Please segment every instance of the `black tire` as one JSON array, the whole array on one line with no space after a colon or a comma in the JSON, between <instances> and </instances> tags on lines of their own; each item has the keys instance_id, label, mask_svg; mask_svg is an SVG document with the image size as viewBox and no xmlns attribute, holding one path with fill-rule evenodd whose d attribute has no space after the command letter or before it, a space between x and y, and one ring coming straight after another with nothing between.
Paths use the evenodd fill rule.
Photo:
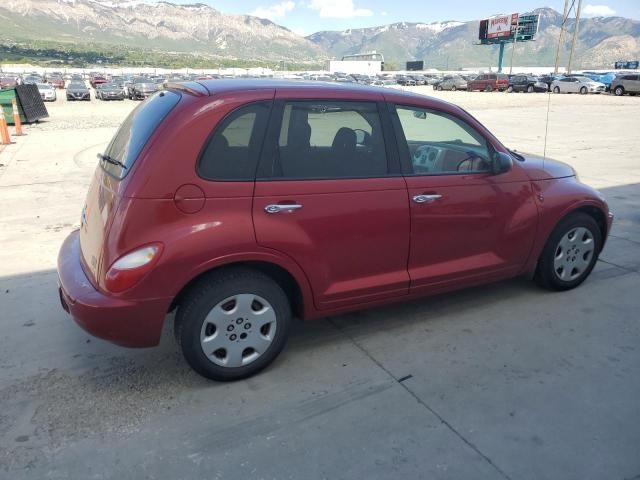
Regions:
<instances>
[{"instance_id":1,"label":"black tire","mask_svg":"<svg viewBox=\"0 0 640 480\"><path fill-rule=\"evenodd\" d=\"M585 95L589 92L588 91L586 87L581 87L580 92L580 94Z\"/></svg>"},{"instance_id":2,"label":"black tire","mask_svg":"<svg viewBox=\"0 0 640 480\"><path fill-rule=\"evenodd\" d=\"M554 291L562 291L572 289L581 284L589 275L593 269L596 263L602 247L602 238L600 229L596 221L590 215L581 212L577 212L569 215L559 222L549 237L539 259L537 269L534 277L537 283L543 288ZM586 228L591 234L594 244L594 251L590 258L588 267L575 279L567 281L560 279L554 268L554 260L556 256L556 252L560 241L565 235L578 227Z\"/></svg>"},{"instance_id":3,"label":"black tire","mask_svg":"<svg viewBox=\"0 0 640 480\"><path fill-rule=\"evenodd\" d=\"M527 89L527 93L533 93L534 89L534 86L532 85L528 85Z\"/></svg>"},{"instance_id":4,"label":"black tire","mask_svg":"<svg viewBox=\"0 0 640 480\"><path fill-rule=\"evenodd\" d=\"M553 88L553 93L559 94L560 92L560 88L557 86Z\"/></svg>"},{"instance_id":5,"label":"black tire","mask_svg":"<svg viewBox=\"0 0 640 480\"><path fill-rule=\"evenodd\" d=\"M493 87L490 85L486 85L485 89L483 90L486 92L491 92L493 91Z\"/></svg>"},{"instance_id":6,"label":"black tire","mask_svg":"<svg viewBox=\"0 0 640 480\"><path fill-rule=\"evenodd\" d=\"M514 89L514 87L513 86L509 86L506 91L508 92L506 93L513 93Z\"/></svg>"},{"instance_id":7,"label":"black tire","mask_svg":"<svg viewBox=\"0 0 640 480\"><path fill-rule=\"evenodd\" d=\"M286 344L292 320L291 308L288 297L279 285L268 276L256 270L245 268L229 268L206 276L195 284L185 296L176 314L175 334L187 362L197 373L212 380L223 381L237 380L251 376L268 366L278 355ZM238 367L226 367L218 365L209 360L203 351L200 341L200 333L207 314L219 303L229 297L244 293L250 293L259 296L268 301L275 313L277 326L275 335L268 349L251 363Z\"/></svg>"},{"instance_id":8,"label":"black tire","mask_svg":"<svg viewBox=\"0 0 640 480\"><path fill-rule=\"evenodd\" d=\"M438 91L442 91L443 89L443 88L440 84L437 89Z\"/></svg>"},{"instance_id":9,"label":"black tire","mask_svg":"<svg viewBox=\"0 0 640 480\"><path fill-rule=\"evenodd\" d=\"M451 91L456 91L457 89L455 85L454 84L451 88Z\"/></svg>"},{"instance_id":10,"label":"black tire","mask_svg":"<svg viewBox=\"0 0 640 480\"><path fill-rule=\"evenodd\" d=\"M624 94L624 88L621 86L617 86L614 90L614 95L617 96L623 96Z\"/></svg>"}]
</instances>

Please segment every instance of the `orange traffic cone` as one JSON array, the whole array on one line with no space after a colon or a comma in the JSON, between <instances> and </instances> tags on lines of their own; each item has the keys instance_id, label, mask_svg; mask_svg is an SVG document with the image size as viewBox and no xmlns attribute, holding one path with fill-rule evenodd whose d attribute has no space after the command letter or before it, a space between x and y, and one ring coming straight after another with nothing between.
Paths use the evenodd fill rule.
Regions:
<instances>
[{"instance_id":1,"label":"orange traffic cone","mask_svg":"<svg viewBox=\"0 0 640 480\"><path fill-rule=\"evenodd\" d=\"M19 111L18 108L16 99L14 98L12 101L13 114L15 129L15 136L19 136L23 135Z\"/></svg>"},{"instance_id":2,"label":"orange traffic cone","mask_svg":"<svg viewBox=\"0 0 640 480\"><path fill-rule=\"evenodd\" d=\"M4 113L4 109L0 106L0 136L1 142L0 144L4 145L8 145L11 143L10 138L8 127L6 122Z\"/></svg>"}]
</instances>

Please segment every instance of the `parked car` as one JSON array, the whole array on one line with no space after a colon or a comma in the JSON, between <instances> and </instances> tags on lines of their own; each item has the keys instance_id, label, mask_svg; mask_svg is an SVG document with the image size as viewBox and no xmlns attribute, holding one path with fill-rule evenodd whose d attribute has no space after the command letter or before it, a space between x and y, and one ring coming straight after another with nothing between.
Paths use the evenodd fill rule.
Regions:
<instances>
[{"instance_id":1,"label":"parked car","mask_svg":"<svg viewBox=\"0 0 640 480\"><path fill-rule=\"evenodd\" d=\"M66 238L58 255L59 293L62 306L89 333L117 344L138 348L158 345L167 312L175 310L175 333L187 362L202 375L219 381L251 376L271 363L284 346L294 317L311 319L523 275L532 275L545 289L562 290L573 289L589 277L610 230L613 216L601 194L579 181L569 164L511 151L462 108L433 98L360 85L258 80L218 80L172 86L139 105L123 123L100 158L81 215L81 227Z\"/></svg>"},{"instance_id":2,"label":"parked car","mask_svg":"<svg viewBox=\"0 0 640 480\"><path fill-rule=\"evenodd\" d=\"M40 83L44 83L44 80L42 76L35 74L29 74L31 75L26 75L22 77L22 79L21 83L24 84L32 84L36 85Z\"/></svg>"},{"instance_id":3,"label":"parked car","mask_svg":"<svg viewBox=\"0 0 640 480\"><path fill-rule=\"evenodd\" d=\"M503 91L507 89L509 85L509 77L504 74L481 74L467 83L468 87L466 88L470 91L478 90L483 91L490 92L494 90Z\"/></svg>"},{"instance_id":4,"label":"parked car","mask_svg":"<svg viewBox=\"0 0 640 480\"><path fill-rule=\"evenodd\" d=\"M453 91L460 90L467 90L468 85L466 80L459 76L445 76L437 85L436 89L440 91L445 90L449 90Z\"/></svg>"},{"instance_id":5,"label":"parked car","mask_svg":"<svg viewBox=\"0 0 640 480\"><path fill-rule=\"evenodd\" d=\"M551 85L553 81L559 79L563 77L563 75L559 75L555 74L553 75L549 74L551 75L544 75L540 77L539 76L540 81L546 84L547 86L547 91L551 91Z\"/></svg>"},{"instance_id":6,"label":"parked car","mask_svg":"<svg viewBox=\"0 0 640 480\"><path fill-rule=\"evenodd\" d=\"M80 100L90 101L90 90L88 89L83 81L76 81L72 80L67 86L66 91L66 97L67 101L71 101Z\"/></svg>"},{"instance_id":7,"label":"parked car","mask_svg":"<svg viewBox=\"0 0 640 480\"><path fill-rule=\"evenodd\" d=\"M547 92L548 90L547 84L542 81L536 77L532 76L524 75L516 75L509 79L509 85L506 92L525 92L529 93L536 92Z\"/></svg>"},{"instance_id":8,"label":"parked car","mask_svg":"<svg viewBox=\"0 0 640 480\"><path fill-rule=\"evenodd\" d=\"M53 86L46 83L40 83L36 84L41 97L43 101L51 102L56 101L56 92Z\"/></svg>"},{"instance_id":9,"label":"parked car","mask_svg":"<svg viewBox=\"0 0 640 480\"><path fill-rule=\"evenodd\" d=\"M606 89L605 85L599 82L594 81L587 77L583 76L567 76L553 81L551 86L553 93L578 93L582 94L595 93L604 93Z\"/></svg>"},{"instance_id":10,"label":"parked car","mask_svg":"<svg viewBox=\"0 0 640 480\"><path fill-rule=\"evenodd\" d=\"M64 80L61 76L51 75L47 75L46 80L47 83L58 89L63 89L65 84Z\"/></svg>"},{"instance_id":11,"label":"parked car","mask_svg":"<svg viewBox=\"0 0 640 480\"><path fill-rule=\"evenodd\" d=\"M123 87L115 83L106 83L97 86L96 91L96 98L102 100L124 100L125 96L124 95Z\"/></svg>"},{"instance_id":12,"label":"parked car","mask_svg":"<svg viewBox=\"0 0 640 480\"><path fill-rule=\"evenodd\" d=\"M137 100L143 100L156 92L160 89L160 86L148 79L142 78L137 78L139 79L134 79L132 84L129 88L129 93L130 99Z\"/></svg>"},{"instance_id":13,"label":"parked car","mask_svg":"<svg viewBox=\"0 0 640 480\"><path fill-rule=\"evenodd\" d=\"M413 78L406 76L401 75L396 77L396 82L398 85L407 86L416 86L416 82Z\"/></svg>"},{"instance_id":14,"label":"parked car","mask_svg":"<svg viewBox=\"0 0 640 480\"><path fill-rule=\"evenodd\" d=\"M98 85L103 84L108 82L108 81L104 76L96 75L97 76L92 76L90 80L90 85L95 89Z\"/></svg>"},{"instance_id":15,"label":"parked car","mask_svg":"<svg viewBox=\"0 0 640 480\"><path fill-rule=\"evenodd\" d=\"M5 88L12 88L16 86L17 86L17 77L8 75L2 75L4 76L0 76L0 89Z\"/></svg>"},{"instance_id":16,"label":"parked car","mask_svg":"<svg viewBox=\"0 0 640 480\"><path fill-rule=\"evenodd\" d=\"M633 95L640 94L640 74L623 74L618 76L611 82L611 91L617 96L621 96L627 94Z\"/></svg>"}]
</instances>

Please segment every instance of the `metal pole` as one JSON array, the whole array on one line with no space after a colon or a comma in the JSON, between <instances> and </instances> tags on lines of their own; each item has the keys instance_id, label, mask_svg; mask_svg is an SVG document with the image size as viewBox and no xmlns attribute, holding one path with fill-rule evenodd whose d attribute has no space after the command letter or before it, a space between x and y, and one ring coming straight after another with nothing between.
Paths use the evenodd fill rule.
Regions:
<instances>
[{"instance_id":1,"label":"metal pole","mask_svg":"<svg viewBox=\"0 0 640 480\"><path fill-rule=\"evenodd\" d=\"M579 23L581 7L582 0L579 0L576 14L575 25L571 47L569 59L567 73L570 74L572 69L572 63L577 36L579 27Z\"/></svg>"},{"instance_id":2,"label":"metal pole","mask_svg":"<svg viewBox=\"0 0 640 480\"><path fill-rule=\"evenodd\" d=\"M510 66L509 75L513 74L512 73L513 62L515 47L516 47L518 30L518 26L516 24L516 28L514 36L514 41L513 41L511 57L510 62Z\"/></svg>"},{"instance_id":3,"label":"metal pole","mask_svg":"<svg viewBox=\"0 0 640 480\"><path fill-rule=\"evenodd\" d=\"M559 38L556 55L554 71L554 75L558 73L560 48L563 40L564 32L564 28L568 12L568 6L569 0L565 0L564 10Z\"/></svg>"},{"instance_id":4,"label":"metal pole","mask_svg":"<svg viewBox=\"0 0 640 480\"><path fill-rule=\"evenodd\" d=\"M499 50L498 72L499 73L503 72L502 71L503 57L504 53L505 43L501 41L499 45L500 45Z\"/></svg>"}]
</instances>

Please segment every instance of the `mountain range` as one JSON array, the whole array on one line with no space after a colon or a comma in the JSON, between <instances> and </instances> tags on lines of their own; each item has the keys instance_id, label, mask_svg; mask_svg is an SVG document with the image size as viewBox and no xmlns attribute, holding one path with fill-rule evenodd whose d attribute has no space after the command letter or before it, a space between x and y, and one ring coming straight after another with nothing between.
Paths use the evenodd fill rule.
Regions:
<instances>
[{"instance_id":1,"label":"mountain range","mask_svg":"<svg viewBox=\"0 0 640 480\"><path fill-rule=\"evenodd\" d=\"M477 38L479 21L460 22L453 20L433 23L403 22L375 27L334 31L320 31L304 38L269 20L247 15L226 15L205 4L178 5L163 1L125 0L3 0L0 4L0 44L16 44L33 42L82 45L86 44L124 47L176 53L185 53L232 59L295 62L321 62L347 54L372 51L382 52L389 67L401 68L407 60L424 60L426 67L456 69L462 67L487 67L496 63L497 46L479 46ZM575 68L609 68L615 60L640 58L640 21L619 17L581 18L575 58ZM533 11L541 16L537 41L516 44L513 64L525 66L553 65L562 14L550 8L541 8ZM562 51L562 62L567 58L570 33ZM573 32L574 20L569 18L566 31Z\"/></svg>"}]
</instances>

